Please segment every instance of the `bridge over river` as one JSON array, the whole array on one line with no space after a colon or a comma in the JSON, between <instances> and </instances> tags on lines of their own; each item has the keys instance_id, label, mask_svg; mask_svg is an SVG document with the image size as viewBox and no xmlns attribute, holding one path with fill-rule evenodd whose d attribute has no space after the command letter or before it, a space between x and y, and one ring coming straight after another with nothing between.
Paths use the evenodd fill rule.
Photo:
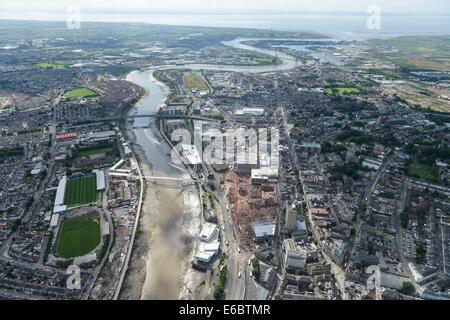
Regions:
<instances>
[{"instance_id":1,"label":"bridge over river","mask_svg":"<svg viewBox=\"0 0 450 320\"><path fill-rule=\"evenodd\" d=\"M206 121L211 121L209 122L217 121L217 119L199 116L191 115L175 115L155 114L136 114L132 115L128 115L112 117L105 118L102 120L108 121L112 121L128 119L143 118L169 119L188 119Z\"/></svg>"}]
</instances>

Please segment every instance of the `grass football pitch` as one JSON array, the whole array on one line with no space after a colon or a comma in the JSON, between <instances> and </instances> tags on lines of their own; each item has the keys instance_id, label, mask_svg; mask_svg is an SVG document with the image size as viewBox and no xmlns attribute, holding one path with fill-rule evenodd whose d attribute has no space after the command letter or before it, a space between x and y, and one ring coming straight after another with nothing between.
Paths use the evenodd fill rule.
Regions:
<instances>
[{"instance_id":1,"label":"grass football pitch","mask_svg":"<svg viewBox=\"0 0 450 320\"><path fill-rule=\"evenodd\" d=\"M72 179L69 179L67 182L64 204L70 207L91 203L97 201L97 196L96 175L90 175L90 176Z\"/></svg>"},{"instance_id":2,"label":"grass football pitch","mask_svg":"<svg viewBox=\"0 0 450 320\"><path fill-rule=\"evenodd\" d=\"M63 224L57 247L57 251L62 258L71 258L85 255L95 249L100 242L100 227L98 214L94 213L71 218L66 220Z\"/></svg>"}]
</instances>

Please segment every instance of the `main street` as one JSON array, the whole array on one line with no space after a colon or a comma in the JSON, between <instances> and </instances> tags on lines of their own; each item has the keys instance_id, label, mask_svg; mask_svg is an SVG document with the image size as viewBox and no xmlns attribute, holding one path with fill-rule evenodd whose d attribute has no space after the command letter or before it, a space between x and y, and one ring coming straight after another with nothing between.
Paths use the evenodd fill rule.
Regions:
<instances>
[{"instance_id":1,"label":"main street","mask_svg":"<svg viewBox=\"0 0 450 320\"><path fill-rule=\"evenodd\" d=\"M331 266L332 271L335 276L340 290L343 298L345 298L345 274L344 270L331 259L325 252L323 246L323 242L319 240L321 239L313 223L312 216L310 212L310 208L308 200L306 201L307 207L307 216L310 222L310 226L312 230L313 237L318 243L322 254ZM291 158L293 161L294 167L298 169L300 168L296 154L294 144L291 138L290 133L288 129L288 125L286 113L283 107L279 107L282 117L286 135L288 138L288 142ZM301 172L299 172L299 176L302 186L303 194L306 195L305 184Z\"/></svg>"},{"instance_id":2,"label":"main street","mask_svg":"<svg viewBox=\"0 0 450 320\"><path fill-rule=\"evenodd\" d=\"M369 209L371 202L371 196L380 177L386 168L393 158L393 154L391 154L386 158L385 158L381 166L367 186L364 193L363 199L366 203ZM359 220L353 240L352 247L348 256L350 260L356 247L357 239L364 221L363 217L358 217ZM347 260L347 265L344 272L348 272L350 265Z\"/></svg>"},{"instance_id":3,"label":"main street","mask_svg":"<svg viewBox=\"0 0 450 320\"><path fill-rule=\"evenodd\" d=\"M225 287L225 296L227 300L240 300L244 299L245 291L245 284L246 262L250 258L250 254L241 248L239 242L235 236L234 225L231 211L226 199L227 189L219 184L214 193L219 201L216 206L219 227L222 235L222 252L226 254L226 258L224 262L227 266L227 279ZM210 165L203 162L202 165L206 179L210 174L214 175L214 180L219 182L220 178ZM211 191L209 187L205 184L207 190ZM239 272L241 275L239 278Z\"/></svg>"}]
</instances>

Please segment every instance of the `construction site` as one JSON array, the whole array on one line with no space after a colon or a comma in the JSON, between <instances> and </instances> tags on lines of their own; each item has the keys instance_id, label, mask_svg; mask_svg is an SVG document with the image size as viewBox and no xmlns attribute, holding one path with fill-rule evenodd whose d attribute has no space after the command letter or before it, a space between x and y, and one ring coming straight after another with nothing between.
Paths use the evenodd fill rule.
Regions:
<instances>
[{"instance_id":1,"label":"construction site","mask_svg":"<svg viewBox=\"0 0 450 320\"><path fill-rule=\"evenodd\" d=\"M275 230L280 212L278 204L277 189L275 184L270 184L256 185L252 184L250 175L240 174L231 171L223 174L221 177L228 191L227 198L229 204L230 204L233 222L237 237L241 245L250 251L261 248L264 243L262 240L268 240L275 234L267 234L268 237L262 238L257 234L255 234L255 226L260 227L270 226Z\"/></svg>"}]
</instances>

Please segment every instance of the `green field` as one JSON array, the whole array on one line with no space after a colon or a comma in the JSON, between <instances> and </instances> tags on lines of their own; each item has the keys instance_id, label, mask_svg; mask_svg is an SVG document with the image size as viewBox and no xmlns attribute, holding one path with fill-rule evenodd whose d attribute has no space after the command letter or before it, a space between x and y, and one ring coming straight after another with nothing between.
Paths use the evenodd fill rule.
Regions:
<instances>
[{"instance_id":1,"label":"green field","mask_svg":"<svg viewBox=\"0 0 450 320\"><path fill-rule=\"evenodd\" d=\"M437 174L436 175L436 170L433 170L433 168L434 167L421 164L415 162L409 166L408 169L408 174L409 176L421 178L431 183L440 183L440 181Z\"/></svg>"},{"instance_id":2,"label":"green field","mask_svg":"<svg viewBox=\"0 0 450 320\"><path fill-rule=\"evenodd\" d=\"M62 227L61 233L58 241L57 250L59 254L62 258L71 258L85 255L95 249L100 242L100 227L98 214L94 213L91 213L86 215L70 218L65 221Z\"/></svg>"},{"instance_id":3,"label":"green field","mask_svg":"<svg viewBox=\"0 0 450 320\"><path fill-rule=\"evenodd\" d=\"M327 88L326 91L329 94L333 94L333 90L331 89L334 89L338 91L338 94L342 95L343 94L356 94L360 93L360 90L358 88L350 87L337 87L335 88Z\"/></svg>"},{"instance_id":4,"label":"green field","mask_svg":"<svg viewBox=\"0 0 450 320\"><path fill-rule=\"evenodd\" d=\"M65 66L60 64L53 64L45 63L41 63L34 66L45 69L49 69L58 70L65 69Z\"/></svg>"},{"instance_id":5,"label":"green field","mask_svg":"<svg viewBox=\"0 0 450 320\"><path fill-rule=\"evenodd\" d=\"M78 157L90 157L88 156L93 155L110 152L114 149L112 148L100 148L98 149L86 151L81 151L78 153Z\"/></svg>"},{"instance_id":6,"label":"green field","mask_svg":"<svg viewBox=\"0 0 450 320\"><path fill-rule=\"evenodd\" d=\"M67 182L64 204L70 207L79 205L88 204L97 201L97 196L96 175L91 175L89 176L80 178L70 179Z\"/></svg>"},{"instance_id":7,"label":"green field","mask_svg":"<svg viewBox=\"0 0 450 320\"><path fill-rule=\"evenodd\" d=\"M32 77L34 79L43 79L47 78L47 75L45 74L36 73L38 74L33 74Z\"/></svg>"},{"instance_id":8,"label":"green field","mask_svg":"<svg viewBox=\"0 0 450 320\"><path fill-rule=\"evenodd\" d=\"M271 58L272 57L255 57L245 56L241 56L238 58L246 62L253 61L259 63L257 64L265 65L280 64L281 62L281 60L275 57Z\"/></svg>"},{"instance_id":9,"label":"green field","mask_svg":"<svg viewBox=\"0 0 450 320\"><path fill-rule=\"evenodd\" d=\"M185 74L184 77L185 82L186 86L189 91L196 90L208 90L209 88L203 78L198 75L192 74Z\"/></svg>"},{"instance_id":10,"label":"green field","mask_svg":"<svg viewBox=\"0 0 450 320\"><path fill-rule=\"evenodd\" d=\"M66 92L66 96L67 98L78 97L82 97L95 96L98 94L93 91L87 88L80 88L72 90Z\"/></svg>"},{"instance_id":11,"label":"green field","mask_svg":"<svg viewBox=\"0 0 450 320\"><path fill-rule=\"evenodd\" d=\"M395 38L382 40L378 39L370 40L371 43L387 46L391 46L401 51L400 52L382 53L386 58L392 62L400 66L409 68L418 69L448 70L450 66L450 46L449 42L450 38L447 34L444 36L406 36Z\"/></svg>"}]
</instances>

